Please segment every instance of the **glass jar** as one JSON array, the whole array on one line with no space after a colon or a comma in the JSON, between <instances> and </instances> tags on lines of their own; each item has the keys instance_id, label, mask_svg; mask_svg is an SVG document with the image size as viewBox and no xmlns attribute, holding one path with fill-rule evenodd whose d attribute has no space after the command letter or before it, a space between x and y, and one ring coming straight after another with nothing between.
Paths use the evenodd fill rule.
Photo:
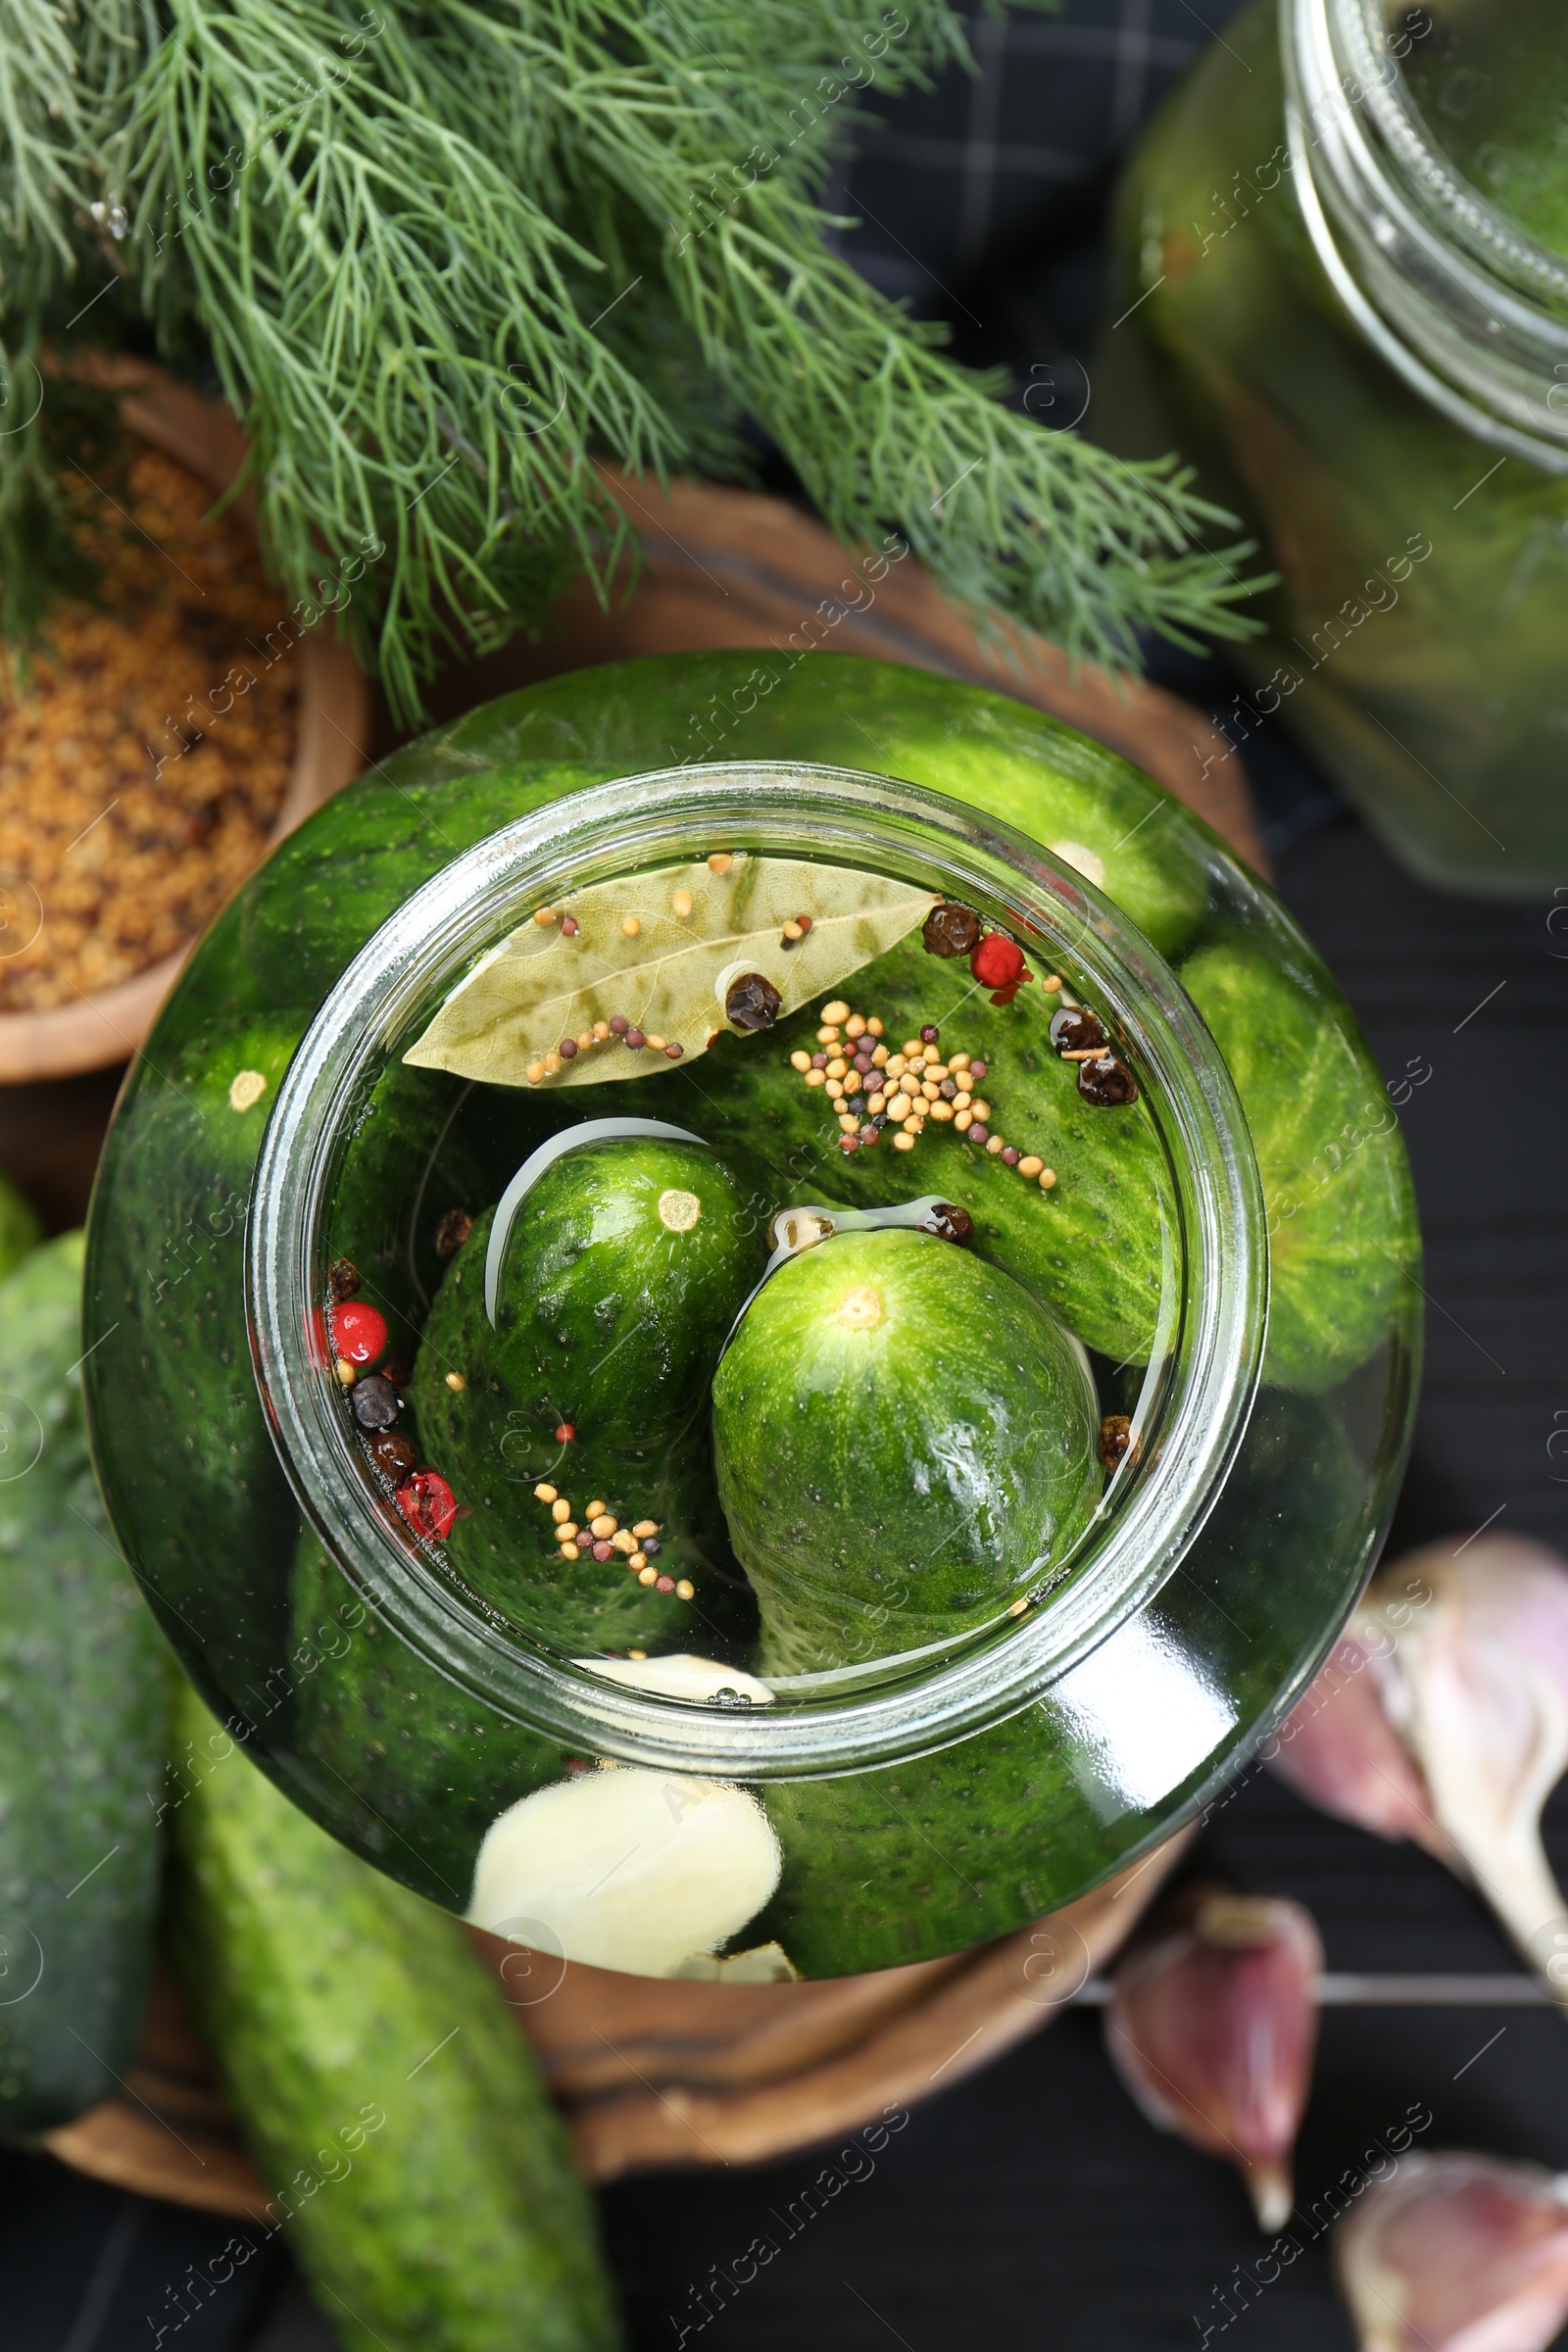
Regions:
<instances>
[{"instance_id":1,"label":"glass jar","mask_svg":"<svg viewBox=\"0 0 1568 2352\"><path fill-rule=\"evenodd\" d=\"M1162 109L1133 158L1117 204L1112 280L1096 386L1095 431L1113 447L1143 457L1174 446L1196 463L1207 489L1249 520L1280 584L1259 603L1266 629L1241 656L1252 683L1225 722L1235 744L1278 710L1407 866L1442 886L1514 896L1547 895L1568 871L1568 796L1560 782L1568 721L1560 651L1568 608L1568 156L1559 118L1568 37L1561 12L1535 0L1440 9L1349 0L1253 0Z\"/></svg>"},{"instance_id":2,"label":"glass jar","mask_svg":"<svg viewBox=\"0 0 1568 2352\"><path fill-rule=\"evenodd\" d=\"M172 1644L234 1737L331 1832L423 1893L534 1949L645 1974L828 1976L927 1958L1007 1931L1075 1897L1191 1817L1298 1696L1343 1622L1382 1539L1408 1435L1420 1327L1414 1213L1396 1120L1340 998L1285 912L1201 824L1118 758L1007 698L882 664L720 654L633 662L564 678L489 706L371 771L278 851L207 935L125 1088L90 1220L85 1370L97 1464L116 1530ZM590 951L620 988L686 990L667 1036L586 1019ZM720 714L724 759L659 766L695 709ZM515 1353L537 1323L553 1350L541 1407ZM658 1420L674 1358L697 1367L673 1424ZM955 1539L944 1476L985 1487ZM564 1031L546 1067L518 1005ZM800 1372L827 1330L831 1378ZM612 1265L609 1301L577 1269Z\"/></svg>"}]
</instances>

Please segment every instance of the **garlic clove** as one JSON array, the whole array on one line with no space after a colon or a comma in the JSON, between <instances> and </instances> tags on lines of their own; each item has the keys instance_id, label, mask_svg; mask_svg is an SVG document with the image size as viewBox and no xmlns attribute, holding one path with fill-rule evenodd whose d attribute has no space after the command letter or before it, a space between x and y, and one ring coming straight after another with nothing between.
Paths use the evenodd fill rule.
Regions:
<instances>
[{"instance_id":1,"label":"garlic clove","mask_svg":"<svg viewBox=\"0 0 1568 2352\"><path fill-rule=\"evenodd\" d=\"M772 1688L745 1671L693 1653L677 1652L638 1659L586 1656L573 1661L580 1667L607 1680L655 1694L703 1704L769 1704L775 1696Z\"/></svg>"},{"instance_id":2,"label":"garlic clove","mask_svg":"<svg viewBox=\"0 0 1568 2352\"><path fill-rule=\"evenodd\" d=\"M1441 1544L1407 1556L1375 1582L1356 1623L1386 1637L1383 1688L1386 1709L1424 1783L1437 1823L1465 1870L1527 1960L1540 1970L1555 1998L1568 2005L1568 1907L1546 1862L1538 1826L1544 1802L1568 1765L1568 1564L1545 1546L1498 1536L1454 1548Z\"/></svg>"},{"instance_id":3,"label":"garlic clove","mask_svg":"<svg viewBox=\"0 0 1568 2352\"><path fill-rule=\"evenodd\" d=\"M1324 1959L1316 1929L1303 1907L1284 1899L1216 1894L1203 1901L1190 1925L1128 1959L1116 1974L1105 2015L1106 2048L1128 2090L1150 2120L1205 2151L1230 2157L1244 2173L1261 2229L1273 2234L1283 2228L1293 2208L1292 2157L1308 2091L1317 2029L1315 1986Z\"/></svg>"},{"instance_id":4,"label":"garlic clove","mask_svg":"<svg viewBox=\"0 0 1568 2352\"><path fill-rule=\"evenodd\" d=\"M1390 1839L1410 1838L1451 1866L1457 1858L1435 1819L1426 1786L1390 1719L1383 1683L1390 1642L1375 1623L1357 1619L1337 1644L1331 1656L1280 1731L1267 1759L1272 1769L1305 1799L1327 1813Z\"/></svg>"},{"instance_id":5,"label":"garlic clove","mask_svg":"<svg viewBox=\"0 0 1568 2352\"><path fill-rule=\"evenodd\" d=\"M1544 2352L1568 2318L1568 2180L1542 2167L1456 2152L1400 2157L1391 2177L1371 2184L1335 2230L1334 2256L1339 2283L1356 2323L1362 2352Z\"/></svg>"},{"instance_id":6,"label":"garlic clove","mask_svg":"<svg viewBox=\"0 0 1568 2352\"><path fill-rule=\"evenodd\" d=\"M594 1966L652 1976L666 1976L694 1954L714 1952L760 1911L777 1885L782 1860L776 1838L758 1799L733 1785L638 1768L602 1767L522 1797L490 1825L478 1854L467 1919L492 1933Z\"/></svg>"}]
</instances>

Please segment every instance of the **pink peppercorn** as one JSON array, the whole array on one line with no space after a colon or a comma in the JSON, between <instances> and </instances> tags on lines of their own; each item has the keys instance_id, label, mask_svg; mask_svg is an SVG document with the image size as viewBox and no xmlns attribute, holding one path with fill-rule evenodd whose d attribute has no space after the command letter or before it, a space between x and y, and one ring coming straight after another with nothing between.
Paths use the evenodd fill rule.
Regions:
<instances>
[{"instance_id":1,"label":"pink peppercorn","mask_svg":"<svg viewBox=\"0 0 1568 2352\"><path fill-rule=\"evenodd\" d=\"M369 1363L379 1357L387 1347L388 1333L385 1317L372 1305L363 1300L350 1300L334 1307L331 1316L332 1342L336 1354L354 1364Z\"/></svg>"}]
</instances>

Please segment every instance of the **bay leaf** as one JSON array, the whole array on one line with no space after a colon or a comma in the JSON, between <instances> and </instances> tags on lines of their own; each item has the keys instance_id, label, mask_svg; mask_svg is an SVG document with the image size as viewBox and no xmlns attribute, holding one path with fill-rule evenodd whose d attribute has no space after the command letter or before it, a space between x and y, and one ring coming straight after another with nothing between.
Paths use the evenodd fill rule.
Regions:
<instances>
[{"instance_id":1,"label":"bay leaf","mask_svg":"<svg viewBox=\"0 0 1568 2352\"><path fill-rule=\"evenodd\" d=\"M759 972L779 992L782 1018L837 986L919 927L935 901L932 892L858 869L739 853L719 874L704 863L664 867L592 886L558 902L552 924L528 920L489 952L450 995L404 1060L497 1085L581 1086L675 1067L662 1054L628 1052L617 1040L583 1051L542 1081L528 1076L560 1043L615 1017L680 1048L689 1061L728 1027L721 993L742 972ZM785 944L782 926L806 914L811 927L797 944ZM681 894L691 901L688 914L674 911ZM566 935L560 917L575 921L576 935ZM632 937L622 927L629 917L639 926Z\"/></svg>"}]
</instances>

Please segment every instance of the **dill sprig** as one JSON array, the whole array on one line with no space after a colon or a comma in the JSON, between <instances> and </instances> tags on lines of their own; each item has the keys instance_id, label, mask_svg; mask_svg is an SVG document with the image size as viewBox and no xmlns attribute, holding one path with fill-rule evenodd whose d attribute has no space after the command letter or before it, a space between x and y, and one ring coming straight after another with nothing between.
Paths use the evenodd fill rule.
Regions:
<instances>
[{"instance_id":1,"label":"dill sprig","mask_svg":"<svg viewBox=\"0 0 1568 2352\"><path fill-rule=\"evenodd\" d=\"M250 434L266 550L290 599L312 601L339 559L379 542L346 620L404 718L445 649L483 650L532 621L578 571L608 597L636 536L594 461L636 469L742 472L737 421L749 413L787 455L832 529L853 545L898 529L950 594L1109 663L1133 663L1142 627L1179 638L1244 632L1233 549L1207 556L1194 541L1226 522L1171 461L1137 467L1003 407L996 382L954 366L933 330L876 295L833 250L817 195L864 86L897 91L965 54L961 23L944 0L858 10L821 0L0 0L0 326L8 400L52 348L66 367L84 336L150 325L172 362L210 364ZM32 628L63 531L47 418L0 435L0 623Z\"/></svg>"}]
</instances>

